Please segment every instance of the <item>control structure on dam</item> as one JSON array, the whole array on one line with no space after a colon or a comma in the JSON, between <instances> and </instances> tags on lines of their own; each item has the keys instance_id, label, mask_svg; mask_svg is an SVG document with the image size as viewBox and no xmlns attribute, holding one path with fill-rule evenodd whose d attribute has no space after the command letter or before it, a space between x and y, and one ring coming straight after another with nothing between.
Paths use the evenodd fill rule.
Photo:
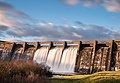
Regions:
<instances>
[{"instance_id":1,"label":"control structure on dam","mask_svg":"<svg viewBox=\"0 0 120 83\"><path fill-rule=\"evenodd\" d=\"M98 40L100 41L82 41L66 42L68 41L62 42L5 42L1 41L0 44L0 61L26 61L31 60L38 63L43 64L45 64L51 67L51 70L54 72L61 73L72 73L76 72L82 74L87 74L102 71L115 71L120 70L120 41L118 40L110 40L102 41Z\"/></svg>"}]
</instances>

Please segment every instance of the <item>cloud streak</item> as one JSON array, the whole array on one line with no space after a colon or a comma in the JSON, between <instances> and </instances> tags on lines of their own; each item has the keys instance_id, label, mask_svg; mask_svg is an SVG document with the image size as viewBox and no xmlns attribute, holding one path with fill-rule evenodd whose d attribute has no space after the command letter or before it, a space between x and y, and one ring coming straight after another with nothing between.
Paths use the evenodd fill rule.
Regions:
<instances>
[{"instance_id":1,"label":"cloud streak","mask_svg":"<svg viewBox=\"0 0 120 83\"><path fill-rule=\"evenodd\" d=\"M77 25L78 26L64 25L59 25L49 22L43 22L37 23L39 22L34 23L34 19L33 19L28 15L23 12L19 11L12 6L6 3L0 2L0 37L2 37L3 39L1 40L16 41L22 41L22 39L26 41L53 41L70 40L97 40L102 39L100 40L107 39L119 39L120 35L119 31L113 31L103 26L99 26L94 24L85 24L79 21L75 21L75 22ZM104 2L95 2L98 4ZM87 1L89 0L84 0ZM95 1L97 0L93 0ZM4 36L5 38L3 38ZM94 4L95 6L95 3Z\"/></svg>"},{"instance_id":2,"label":"cloud streak","mask_svg":"<svg viewBox=\"0 0 120 83\"><path fill-rule=\"evenodd\" d=\"M28 15L23 12L19 11L9 4L8 3L0 2L0 32L2 32L2 35L6 36L7 35L20 36L18 37L23 36L26 34L27 30L27 29L31 28L31 27L34 23L35 20Z\"/></svg>"},{"instance_id":3,"label":"cloud streak","mask_svg":"<svg viewBox=\"0 0 120 83\"><path fill-rule=\"evenodd\" d=\"M99 6L103 6L107 11L112 12L120 12L120 0L64 0L66 4L67 3L69 5L73 5L71 6L75 5L79 5L77 4L87 7Z\"/></svg>"},{"instance_id":4,"label":"cloud streak","mask_svg":"<svg viewBox=\"0 0 120 83\"><path fill-rule=\"evenodd\" d=\"M82 26L77 26L61 25L56 25L52 23L40 23L40 25L35 27L34 29L25 29L23 27L20 31L23 33L16 33L11 31L11 34L10 32L6 34L13 35L13 36L16 35L16 37L30 37L34 39L32 40L39 41L45 40L48 41L54 41L69 40L106 40L115 39L119 39L120 35L119 31L113 31L106 28L105 27L91 24L90 25L86 24L83 24L82 22ZM81 27L84 25L85 28Z\"/></svg>"}]
</instances>

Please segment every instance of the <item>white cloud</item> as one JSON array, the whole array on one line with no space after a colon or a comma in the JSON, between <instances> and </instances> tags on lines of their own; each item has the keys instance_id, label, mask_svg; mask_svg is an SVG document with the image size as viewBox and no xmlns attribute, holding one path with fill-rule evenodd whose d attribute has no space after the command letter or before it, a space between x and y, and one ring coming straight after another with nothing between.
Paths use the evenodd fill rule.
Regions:
<instances>
[{"instance_id":1,"label":"white cloud","mask_svg":"<svg viewBox=\"0 0 120 83\"><path fill-rule=\"evenodd\" d=\"M107 11L114 12L120 12L120 0L65 0L66 3L73 6L74 5L80 4L81 5L86 7L99 6L103 6Z\"/></svg>"},{"instance_id":2,"label":"white cloud","mask_svg":"<svg viewBox=\"0 0 120 83\"><path fill-rule=\"evenodd\" d=\"M120 12L120 0L104 0L104 5L107 10L111 12Z\"/></svg>"},{"instance_id":3,"label":"white cloud","mask_svg":"<svg viewBox=\"0 0 120 83\"><path fill-rule=\"evenodd\" d=\"M70 5L75 5L80 1L78 0L65 0L66 3Z\"/></svg>"},{"instance_id":4,"label":"white cloud","mask_svg":"<svg viewBox=\"0 0 120 83\"><path fill-rule=\"evenodd\" d=\"M14 37L10 38L2 38L3 41L15 42L20 41L18 38L12 38Z\"/></svg>"},{"instance_id":5,"label":"white cloud","mask_svg":"<svg viewBox=\"0 0 120 83\"><path fill-rule=\"evenodd\" d=\"M83 38L83 36L74 32L73 31L73 35L81 39Z\"/></svg>"}]
</instances>

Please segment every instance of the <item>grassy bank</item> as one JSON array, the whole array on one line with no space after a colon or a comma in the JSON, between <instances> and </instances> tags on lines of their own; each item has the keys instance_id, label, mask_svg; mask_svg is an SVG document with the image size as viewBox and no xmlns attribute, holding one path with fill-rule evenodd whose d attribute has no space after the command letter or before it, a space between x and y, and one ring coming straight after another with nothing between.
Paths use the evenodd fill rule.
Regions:
<instances>
[{"instance_id":1,"label":"grassy bank","mask_svg":"<svg viewBox=\"0 0 120 83\"><path fill-rule=\"evenodd\" d=\"M120 83L120 71L107 71L105 72L101 72L89 75L81 75L67 76L63 76L51 78L50 81L52 83Z\"/></svg>"},{"instance_id":2,"label":"grassy bank","mask_svg":"<svg viewBox=\"0 0 120 83\"><path fill-rule=\"evenodd\" d=\"M49 72L49 69L43 65L38 64L31 62L20 62L16 61L14 62L0 62L0 83L120 83L120 71L111 71L99 72L94 74L88 75L81 75L65 76L53 77L48 79L48 77L52 76L52 74L53 73Z\"/></svg>"}]
</instances>

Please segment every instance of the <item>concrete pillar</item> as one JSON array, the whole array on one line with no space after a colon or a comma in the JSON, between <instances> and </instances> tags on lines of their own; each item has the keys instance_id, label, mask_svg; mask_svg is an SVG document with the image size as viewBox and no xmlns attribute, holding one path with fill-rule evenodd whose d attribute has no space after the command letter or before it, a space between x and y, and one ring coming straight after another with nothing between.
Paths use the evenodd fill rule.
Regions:
<instances>
[{"instance_id":1,"label":"concrete pillar","mask_svg":"<svg viewBox=\"0 0 120 83\"><path fill-rule=\"evenodd\" d=\"M109 70L108 65L108 58L110 54L110 48L108 48L107 51L106 59L105 66L105 71L108 71Z\"/></svg>"},{"instance_id":2,"label":"concrete pillar","mask_svg":"<svg viewBox=\"0 0 120 83\"><path fill-rule=\"evenodd\" d=\"M67 42L65 41L64 41L63 46L64 50L66 46L67 48Z\"/></svg>"},{"instance_id":3,"label":"concrete pillar","mask_svg":"<svg viewBox=\"0 0 120 83\"><path fill-rule=\"evenodd\" d=\"M93 52L94 48L91 48L90 60L89 69L88 74L90 74L92 69L91 70L92 64L93 60L92 62L93 56Z\"/></svg>"},{"instance_id":4,"label":"concrete pillar","mask_svg":"<svg viewBox=\"0 0 120 83\"><path fill-rule=\"evenodd\" d=\"M80 54L81 46L82 42L80 40L78 43L78 47L76 60L75 67L75 72L79 72L80 64L81 55Z\"/></svg>"},{"instance_id":5,"label":"concrete pillar","mask_svg":"<svg viewBox=\"0 0 120 83\"><path fill-rule=\"evenodd\" d=\"M93 50L91 62L90 73L94 73L94 65L96 53L97 43L97 41L94 41L93 48Z\"/></svg>"},{"instance_id":6,"label":"concrete pillar","mask_svg":"<svg viewBox=\"0 0 120 83\"><path fill-rule=\"evenodd\" d=\"M24 42L23 45L23 53L22 54L27 50L28 46L26 42Z\"/></svg>"},{"instance_id":7,"label":"concrete pillar","mask_svg":"<svg viewBox=\"0 0 120 83\"><path fill-rule=\"evenodd\" d=\"M48 58L48 56L50 50L53 46L53 42L49 42L49 47L47 55ZM47 60L47 59L46 57L45 63Z\"/></svg>"},{"instance_id":8,"label":"concrete pillar","mask_svg":"<svg viewBox=\"0 0 120 83\"><path fill-rule=\"evenodd\" d=\"M111 42L109 48L110 48L109 51L108 59L107 64L108 62L107 66L107 70L111 70L114 71L115 69L115 65L113 61L114 61L113 58L115 58L115 55L113 55L113 50L114 44L114 40L111 40ZM113 66L114 64L114 68L110 66Z\"/></svg>"},{"instance_id":9,"label":"concrete pillar","mask_svg":"<svg viewBox=\"0 0 120 83\"><path fill-rule=\"evenodd\" d=\"M104 57L104 49L106 49L102 47L101 50L101 56L100 61L100 65L98 69L101 70L102 70L102 64L104 60L103 61Z\"/></svg>"},{"instance_id":10,"label":"concrete pillar","mask_svg":"<svg viewBox=\"0 0 120 83\"><path fill-rule=\"evenodd\" d=\"M12 44L12 48L10 54L10 61L11 61L16 48L16 45L14 41Z\"/></svg>"},{"instance_id":11,"label":"concrete pillar","mask_svg":"<svg viewBox=\"0 0 120 83\"><path fill-rule=\"evenodd\" d=\"M35 42L34 44L34 48L33 57L31 58L34 58L34 55L37 50L40 46L39 42Z\"/></svg>"},{"instance_id":12,"label":"concrete pillar","mask_svg":"<svg viewBox=\"0 0 120 83\"><path fill-rule=\"evenodd\" d=\"M65 40L63 43L63 47L61 56L59 64L60 65L62 57L64 51L67 46L67 42Z\"/></svg>"},{"instance_id":13,"label":"concrete pillar","mask_svg":"<svg viewBox=\"0 0 120 83\"><path fill-rule=\"evenodd\" d=\"M39 42L35 42L34 47L35 45L35 52L40 46Z\"/></svg>"},{"instance_id":14,"label":"concrete pillar","mask_svg":"<svg viewBox=\"0 0 120 83\"><path fill-rule=\"evenodd\" d=\"M50 42L49 45L49 51L53 46L53 42Z\"/></svg>"}]
</instances>

